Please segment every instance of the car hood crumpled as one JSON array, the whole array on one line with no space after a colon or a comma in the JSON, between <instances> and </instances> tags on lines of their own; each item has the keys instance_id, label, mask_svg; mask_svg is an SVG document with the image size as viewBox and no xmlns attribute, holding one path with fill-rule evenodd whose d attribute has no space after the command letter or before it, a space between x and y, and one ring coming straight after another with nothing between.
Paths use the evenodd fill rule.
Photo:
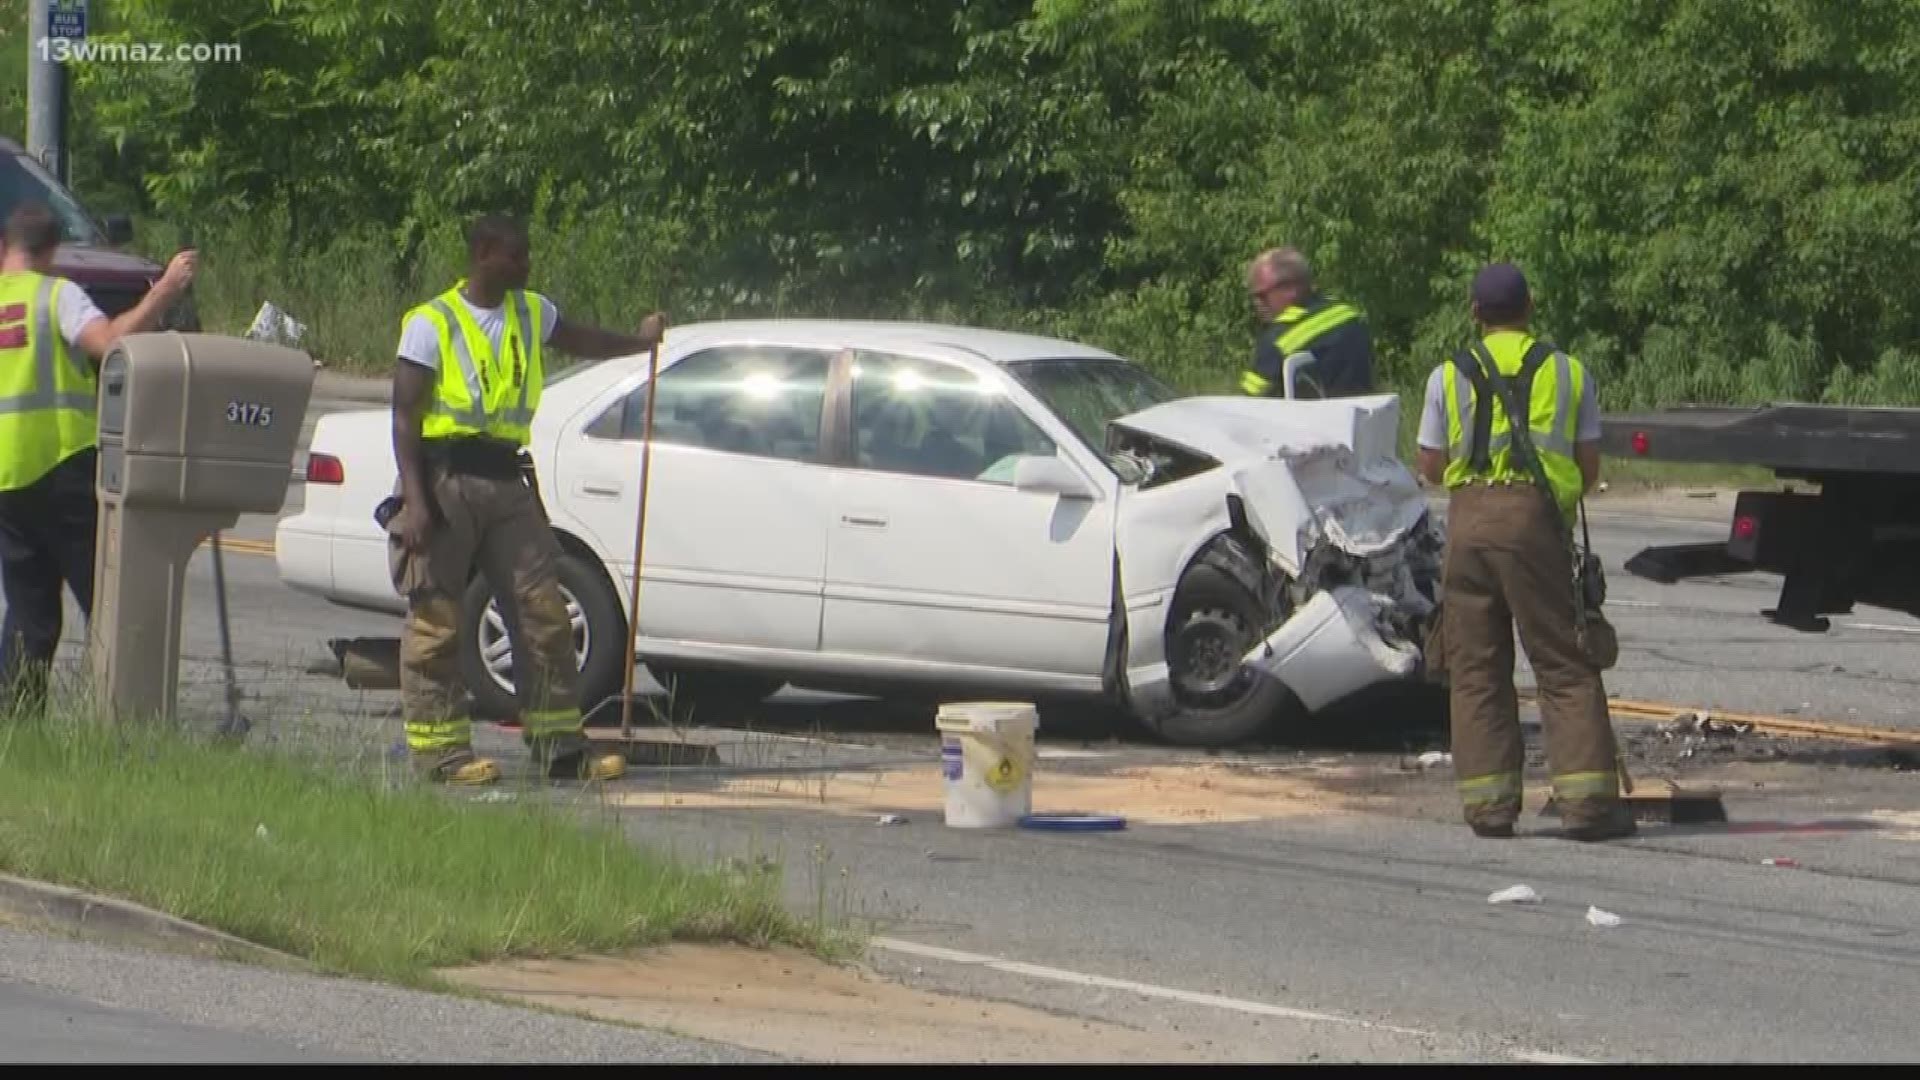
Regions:
<instances>
[{"instance_id":1,"label":"car hood crumpled","mask_svg":"<svg viewBox=\"0 0 1920 1080\"><path fill-rule=\"evenodd\" d=\"M1299 575L1309 552L1324 541L1360 559L1375 556L1400 544L1428 513L1427 502L1412 474L1398 457L1399 402L1393 394L1311 401L1219 396L1180 399L1120 418L1114 424L1220 461L1246 512L1250 524L1270 546L1272 557L1288 574Z\"/></svg>"}]
</instances>

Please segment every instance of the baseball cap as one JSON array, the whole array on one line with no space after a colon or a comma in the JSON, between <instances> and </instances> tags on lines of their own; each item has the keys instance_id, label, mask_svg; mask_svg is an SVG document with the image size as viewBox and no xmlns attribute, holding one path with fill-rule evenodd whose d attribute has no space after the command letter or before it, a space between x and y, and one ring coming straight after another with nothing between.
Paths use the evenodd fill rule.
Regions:
<instances>
[{"instance_id":1,"label":"baseball cap","mask_svg":"<svg viewBox=\"0 0 1920 1080\"><path fill-rule=\"evenodd\" d=\"M1530 298L1530 291L1523 273L1511 263L1502 262L1486 265L1476 275L1472 283L1471 298L1485 316L1518 317L1526 311Z\"/></svg>"}]
</instances>

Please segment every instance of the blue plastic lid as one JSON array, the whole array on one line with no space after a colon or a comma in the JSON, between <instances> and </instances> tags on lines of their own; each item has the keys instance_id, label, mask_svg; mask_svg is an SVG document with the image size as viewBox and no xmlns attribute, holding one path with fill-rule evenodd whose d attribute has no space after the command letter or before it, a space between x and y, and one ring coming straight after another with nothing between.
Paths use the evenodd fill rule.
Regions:
<instances>
[{"instance_id":1,"label":"blue plastic lid","mask_svg":"<svg viewBox=\"0 0 1920 1080\"><path fill-rule=\"evenodd\" d=\"M1018 824L1024 828L1054 831L1115 831L1126 829L1126 818L1117 815L1077 813L1061 813L1057 814L1030 814L1020 818Z\"/></svg>"}]
</instances>

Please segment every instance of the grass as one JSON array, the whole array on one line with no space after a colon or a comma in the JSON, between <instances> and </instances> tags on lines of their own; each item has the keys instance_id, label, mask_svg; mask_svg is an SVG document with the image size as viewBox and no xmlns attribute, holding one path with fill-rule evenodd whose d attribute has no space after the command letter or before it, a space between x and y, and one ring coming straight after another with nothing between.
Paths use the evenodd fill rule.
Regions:
<instances>
[{"instance_id":1,"label":"grass","mask_svg":"<svg viewBox=\"0 0 1920 1080\"><path fill-rule=\"evenodd\" d=\"M1646 490L1731 488L1769 490L1777 488L1782 482L1769 470L1764 468L1724 464L1647 461L1633 458L1607 457L1602 462L1602 476L1611 491L1617 493L1634 489Z\"/></svg>"},{"instance_id":2,"label":"grass","mask_svg":"<svg viewBox=\"0 0 1920 1080\"><path fill-rule=\"evenodd\" d=\"M762 864L744 871L695 869L632 845L615 824L558 801L526 798L489 802L455 798L406 777L323 768L294 756L221 746L156 726L103 723L78 710L55 710L48 718L0 718L0 870L122 897L312 960L324 969L415 985L431 984L433 968L513 957L605 952L680 940L723 940L755 945L786 943L825 951L834 947L825 928L793 918L781 905L778 870Z\"/></svg>"}]
</instances>

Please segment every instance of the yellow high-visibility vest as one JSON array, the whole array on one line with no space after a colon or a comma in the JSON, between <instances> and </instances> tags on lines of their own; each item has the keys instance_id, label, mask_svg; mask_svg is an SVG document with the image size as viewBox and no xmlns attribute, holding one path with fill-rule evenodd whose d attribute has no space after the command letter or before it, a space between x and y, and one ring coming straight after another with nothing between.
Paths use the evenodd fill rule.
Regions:
<instances>
[{"instance_id":1,"label":"yellow high-visibility vest","mask_svg":"<svg viewBox=\"0 0 1920 1080\"><path fill-rule=\"evenodd\" d=\"M1306 349L1315 339L1336 328L1361 317L1358 310L1344 303L1335 302L1311 313L1299 306L1290 306L1276 315L1274 321L1276 325L1283 328L1276 341L1276 350L1283 363L1285 358ZM1241 389L1248 396L1266 395L1276 384L1276 379L1271 379L1251 368L1242 372Z\"/></svg>"},{"instance_id":2,"label":"yellow high-visibility vest","mask_svg":"<svg viewBox=\"0 0 1920 1080\"><path fill-rule=\"evenodd\" d=\"M0 491L16 490L33 484L65 460L97 444L97 379L89 357L70 349L59 326L56 305L60 289L80 287L61 278L28 270L0 274Z\"/></svg>"},{"instance_id":3,"label":"yellow high-visibility vest","mask_svg":"<svg viewBox=\"0 0 1920 1080\"><path fill-rule=\"evenodd\" d=\"M535 321L527 291L510 289L504 301L505 325L497 354L459 294L464 278L447 291L407 312L402 325L416 315L425 316L436 329L439 341L439 375L434 402L423 421L422 438L437 439L483 435L524 445L528 442L543 383L543 354L539 323Z\"/></svg>"},{"instance_id":4,"label":"yellow high-visibility vest","mask_svg":"<svg viewBox=\"0 0 1920 1080\"><path fill-rule=\"evenodd\" d=\"M1496 331L1483 341L1499 372L1527 402L1530 437L1562 512L1572 518L1583 493L1585 484L1573 452L1577 420L1585 381L1582 363L1567 353L1519 331ZM1504 406L1490 385L1476 399L1473 374L1463 369L1460 357L1448 359L1443 374L1447 420L1449 460L1443 476L1447 488L1457 488L1478 479L1533 483L1532 474L1512 451L1512 428ZM1479 408L1490 410L1484 458L1476 462L1473 441ZM1531 366L1530 387L1523 389L1522 368ZM1468 353L1466 363L1476 363Z\"/></svg>"}]
</instances>

